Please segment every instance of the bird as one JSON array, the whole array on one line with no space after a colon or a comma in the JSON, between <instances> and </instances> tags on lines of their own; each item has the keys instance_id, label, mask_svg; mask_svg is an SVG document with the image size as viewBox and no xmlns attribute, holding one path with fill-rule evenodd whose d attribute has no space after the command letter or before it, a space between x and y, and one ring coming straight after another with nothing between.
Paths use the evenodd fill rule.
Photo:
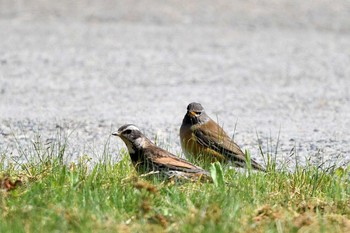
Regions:
<instances>
[{"instance_id":1,"label":"bird","mask_svg":"<svg viewBox=\"0 0 350 233\"><path fill-rule=\"evenodd\" d=\"M165 150L157 146L142 133L138 127L132 124L126 124L122 126L114 133L111 135L120 137L126 145L133 165L139 174L158 174L158 177L175 180L191 180L210 181L211 179L210 173L200 167L189 162L184 159L180 158Z\"/></svg>"},{"instance_id":2,"label":"bird","mask_svg":"<svg viewBox=\"0 0 350 233\"><path fill-rule=\"evenodd\" d=\"M181 146L183 151L187 158L194 158L196 159L201 158L205 161L213 162L218 161L222 163L231 161L236 167L246 167L247 163L247 157L240 148L227 134L221 126L220 126L207 115L203 107L200 103L192 102L187 107L187 111L183 119L179 134L180 136ZM252 168L258 170L266 172L265 168L264 168L251 158L251 164Z\"/></svg>"}]
</instances>

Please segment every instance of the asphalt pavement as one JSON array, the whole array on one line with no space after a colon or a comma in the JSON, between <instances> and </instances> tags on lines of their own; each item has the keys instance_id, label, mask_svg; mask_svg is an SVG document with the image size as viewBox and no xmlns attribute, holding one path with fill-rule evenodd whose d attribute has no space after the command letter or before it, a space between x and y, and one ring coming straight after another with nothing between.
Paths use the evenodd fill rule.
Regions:
<instances>
[{"instance_id":1,"label":"asphalt pavement","mask_svg":"<svg viewBox=\"0 0 350 233\"><path fill-rule=\"evenodd\" d=\"M263 162L258 149L261 144L264 153L276 154L278 163L293 168L296 162L304 163L347 165L350 159L350 3L346 1L236 1L97 1L48 1L0 1L0 154L23 161L23 155L36 156L35 142L40 142L44 151L54 143L66 141L67 145L66 160L74 160L85 154L97 160L109 153L116 157L120 149L125 147L120 139L109 137L121 124L132 123L140 127L152 140L156 139L158 144L176 154L182 156L180 146L178 132L188 104L194 101L202 103L210 117L218 121L243 149L248 149L256 161Z\"/></svg>"}]
</instances>

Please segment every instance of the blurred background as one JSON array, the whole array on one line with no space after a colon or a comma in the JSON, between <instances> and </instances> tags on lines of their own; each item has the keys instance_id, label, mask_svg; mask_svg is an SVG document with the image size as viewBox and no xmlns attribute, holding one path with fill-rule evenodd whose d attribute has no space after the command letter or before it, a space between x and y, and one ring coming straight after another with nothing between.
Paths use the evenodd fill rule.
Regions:
<instances>
[{"instance_id":1,"label":"blurred background","mask_svg":"<svg viewBox=\"0 0 350 233\"><path fill-rule=\"evenodd\" d=\"M338 0L303 1L299 0L247 0L190 1L160 0L124 0L120 1L104 0L51 1L45 0L0 0L0 154L16 158L31 151L35 142L40 141L47 145L57 140L57 134L68 139L67 156L73 159L86 154L96 159L102 157L105 151L117 156L119 149L125 147L120 139L110 138L110 133L126 123L135 123L152 139L157 138L158 144L181 156L178 133L187 105L194 101L202 103L210 117L218 121L243 149L250 150L253 158L261 162L259 143L265 152L276 153L279 163L287 162L292 168L296 161L304 162L345 164L350 161L350 52L350 2Z\"/></svg>"}]
</instances>

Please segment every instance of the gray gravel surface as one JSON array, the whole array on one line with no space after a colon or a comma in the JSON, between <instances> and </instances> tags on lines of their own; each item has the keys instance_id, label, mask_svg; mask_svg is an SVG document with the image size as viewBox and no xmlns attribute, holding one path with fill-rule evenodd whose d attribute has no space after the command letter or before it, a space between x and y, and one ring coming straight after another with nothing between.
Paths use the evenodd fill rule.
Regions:
<instances>
[{"instance_id":1,"label":"gray gravel surface","mask_svg":"<svg viewBox=\"0 0 350 233\"><path fill-rule=\"evenodd\" d=\"M28 154L35 156L33 142L40 140L45 145L67 138L67 157L74 160L86 153L94 159L101 158L106 150L116 156L124 146L120 139L110 138L110 134L124 123L135 123L152 139L157 138L159 144L180 156L178 132L187 104L193 101L201 102L210 116L218 120L242 148L250 150L253 158L262 162L258 147L261 143L264 152L275 153L276 146L279 165L287 162L291 169L297 160L304 165L309 159L314 163L348 164L350 159L350 3L345 1L233 1L146 1L10 1L0 1L0 153L15 158Z\"/></svg>"}]
</instances>

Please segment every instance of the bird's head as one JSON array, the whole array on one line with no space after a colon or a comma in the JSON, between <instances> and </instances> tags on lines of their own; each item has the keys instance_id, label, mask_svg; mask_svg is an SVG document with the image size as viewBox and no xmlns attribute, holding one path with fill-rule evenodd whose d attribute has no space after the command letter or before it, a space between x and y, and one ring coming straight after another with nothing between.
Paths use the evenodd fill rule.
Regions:
<instances>
[{"instance_id":1,"label":"bird's head","mask_svg":"<svg viewBox=\"0 0 350 233\"><path fill-rule=\"evenodd\" d=\"M125 143L130 153L135 153L135 150L139 150L143 148L145 146L146 140L145 136L142 133L139 129L139 128L132 124L125 124L119 128L117 132L111 134L114 136L117 136L121 138Z\"/></svg>"},{"instance_id":2,"label":"bird's head","mask_svg":"<svg viewBox=\"0 0 350 233\"><path fill-rule=\"evenodd\" d=\"M193 123L203 123L207 121L209 119L204 110L204 109L200 103L192 102L187 107L187 111L186 115L190 118Z\"/></svg>"}]
</instances>

